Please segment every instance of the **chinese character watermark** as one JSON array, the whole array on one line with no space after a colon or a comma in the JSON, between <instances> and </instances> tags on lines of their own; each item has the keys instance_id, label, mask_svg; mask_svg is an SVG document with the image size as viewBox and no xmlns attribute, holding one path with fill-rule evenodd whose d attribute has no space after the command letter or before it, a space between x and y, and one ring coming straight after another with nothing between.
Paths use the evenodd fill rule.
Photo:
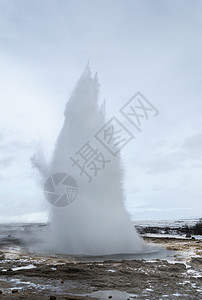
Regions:
<instances>
[{"instance_id":1,"label":"chinese character watermark","mask_svg":"<svg viewBox=\"0 0 202 300\"><path fill-rule=\"evenodd\" d=\"M115 158L119 152L135 137L132 132L121 123L118 118L112 117L94 136L97 141ZM80 176L84 175L88 180L88 182L92 182L93 178L97 176L99 172L105 168L106 164L112 161L105 158L103 154L99 149L95 149L90 145L90 141L88 141L75 153L75 157L69 157L72 162L72 167L77 167L80 172ZM144 120L148 121L150 117L156 117L159 113L155 106L148 101L140 92L137 92L119 111L122 115L126 119L140 132L143 131L141 127Z\"/></svg>"},{"instance_id":2,"label":"chinese character watermark","mask_svg":"<svg viewBox=\"0 0 202 300\"><path fill-rule=\"evenodd\" d=\"M89 141L87 141L80 149L80 150L76 152L75 157L76 158L70 157L70 158L73 163L72 166L76 166L78 167L80 171L80 175L84 175L88 178L88 182L92 182L94 176L95 178L99 172L103 169L104 169L106 164L110 162L110 160L106 160L102 152L101 152L97 149L95 149L91 146Z\"/></svg>"},{"instance_id":3,"label":"chinese character watermark","mask_svg":"<svg viewBox=\"0 0 202 300\"><path fill-rule=\"evenodd\" d=\"M120 152L121 149L125 147L125 145L129 143L134 137L131 132L127 130L127 128L116 118L114 117L106 123L95 135L95 137L110 153L114 156L116 156L118 152Z\"/></svg>"},{"instance_id":4,"label":"chinese character watermark","mask_svg":"<svg viewBox=\"0 0 202 300\"><path fill-rule=\"evenodd\" d=\"M141 131L141 127L142 123L141 124L142 119L148 120L149 116L153 114L153 117L156 117L159 113L157 109L139 92L137 92L120 110L121 114L131 123L136 127L138 131Z\"/></svg>"},{"instance_id":5,"label":"chinese character watermark","mask_svg":"<svg viewBox=\"0 0 202 300\"><path fill-rule=\"evenodd\" d=\"M70 157L71 162L71 166L77 168L80 176L84 176L89 184L111 161L111 160L103 154L102 149L98 149L97 147L93 147L92 143L88 140L74 155ZM44 194L47 201L52 205L58 207L65 207L74 201L78 193L78 187L77 183L73 177L65 173L55 173L46 180L44 187ZM118 153L133 139L135 138L134 134L116 117L112 117L106 124L95 133L94 137L99 143L103 147L107 150L112 159L117 157ZM138 91L130 100L126 102L119 111L122 116L133 125L134 128L141 132L143 121L147 121L152 117L156 117L159 113L156 107L151 103Z\"/></svg>"}]
</instances>

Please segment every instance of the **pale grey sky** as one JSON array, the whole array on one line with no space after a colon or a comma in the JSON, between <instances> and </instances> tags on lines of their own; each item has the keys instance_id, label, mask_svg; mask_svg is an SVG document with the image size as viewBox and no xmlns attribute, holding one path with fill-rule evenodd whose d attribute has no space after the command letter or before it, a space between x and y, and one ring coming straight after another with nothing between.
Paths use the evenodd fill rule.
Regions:
<instances>
[{"instance_id":1,"label":"pale grey sky","mask_svg":"<svg viewBox=\"0 0 202 300\"><path fill-rule=\"evenodd\" d=\"M107 117L118 115L119 108L139 90L159 109L159 116L153 120L149 120L141 134L137 133L136 140L130 143L122 152L125 166L125 188L127 199L126 205L133 219L166 219L186 217L201 217L202 204L202 120L201 116L202 106L202 70L202 1L172 0L56 0L0 0L0 101L1 105L0 114L0 221L12 216L26 215L40 217L40 213L48 209L37 181L37 174L31 167L29 159L38 147L43 147L48 156L63 122L63 112L69 96L88 59L94 74L97 70L101 86L100 99L107 98Z\"/></svg>"}]
</instances>

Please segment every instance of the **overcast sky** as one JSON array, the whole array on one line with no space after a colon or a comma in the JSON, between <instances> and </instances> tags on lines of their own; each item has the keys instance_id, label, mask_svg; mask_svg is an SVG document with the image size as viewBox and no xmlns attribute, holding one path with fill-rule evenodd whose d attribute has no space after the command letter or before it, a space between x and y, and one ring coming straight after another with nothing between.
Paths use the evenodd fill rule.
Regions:
<instances>
[{"instance_id":1,"label":"overcast sky","mask_svg":"<svg viewBox=\"0 0 202 300\"><path fill-rule=\"evenodd\" d=\"M84 67L89 59L93 74L97 71L101 85L100 100L107 99L107 118L114 115L119 116L119 109L139 90L159 111L159 115L154 119L148 120L142 133L137 132L136 137L122 152L125 169L125 190L127 198L126 206L134 220L151 219L166 219L196 217L202 217L202 98L202 1L171 0L60 0L0 0L0 156L0 221L20 219L26 217L32 219L44 217L48 207L37 181L37 172L31 168L30 158L41 146L49 156L64 120L63 114L66 103Z\"/></svg>"}]
</instances>

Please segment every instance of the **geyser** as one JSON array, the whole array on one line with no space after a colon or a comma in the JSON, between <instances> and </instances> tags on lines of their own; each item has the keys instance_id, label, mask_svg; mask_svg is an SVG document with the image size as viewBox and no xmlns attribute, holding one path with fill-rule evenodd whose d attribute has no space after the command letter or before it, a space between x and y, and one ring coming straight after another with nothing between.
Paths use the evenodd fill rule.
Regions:
<instances>
[{"instance_id":1,"label":"geyser","mask_svg":"<svg viewBox=\"0 0 202 300\"><path fill-rule=\"evenodd\" d=\"M88 65L80 78L66 106L64 124L58 137L51 162L47 166L43 161L35 156L34 161L42 176L44 183L50 175L57 173L66 173L72 176L76 181L78 185L78 194L75 200L65 207L59 207L51 206L49 233L46 236L46 243L50 252L80 255L105 255L123 253L139 253L143 251L143 244L134 227L131 222L128 214L124 207L123 178L123 168L122 168L119 153L115 159L94 137L95 133L105 124L105 114L104 105L99 106L98 100L99 85L96 74L93 79ZM102 153L107 162L104 168L100 168L99 172L90 183L85 173L81 171L78 167L74 166L71 160L86 142L89 142L93 148ZM87 164L83 163L87 169Z\"/></svg>"}]
</instances>

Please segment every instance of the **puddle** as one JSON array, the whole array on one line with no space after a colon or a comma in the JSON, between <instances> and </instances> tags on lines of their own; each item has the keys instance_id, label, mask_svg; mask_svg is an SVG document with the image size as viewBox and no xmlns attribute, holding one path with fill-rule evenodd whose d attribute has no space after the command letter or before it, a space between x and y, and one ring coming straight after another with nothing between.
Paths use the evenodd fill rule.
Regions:
<instances>
[{"instance_id":1,"label":"puddle","mask_svg":"<svg viewBox=\"0 0 202 300\"><path fill-rule=\"evenodd\" d=\"M138 296L137 294L133 294L117 290L107 290L103 291L97 291L90 294L88 294L88 296L97 297L99 299L106 300L104 299L109 300L111 298L115 300L124 300L137 298Z\"/></svg>"}]
</instances>

